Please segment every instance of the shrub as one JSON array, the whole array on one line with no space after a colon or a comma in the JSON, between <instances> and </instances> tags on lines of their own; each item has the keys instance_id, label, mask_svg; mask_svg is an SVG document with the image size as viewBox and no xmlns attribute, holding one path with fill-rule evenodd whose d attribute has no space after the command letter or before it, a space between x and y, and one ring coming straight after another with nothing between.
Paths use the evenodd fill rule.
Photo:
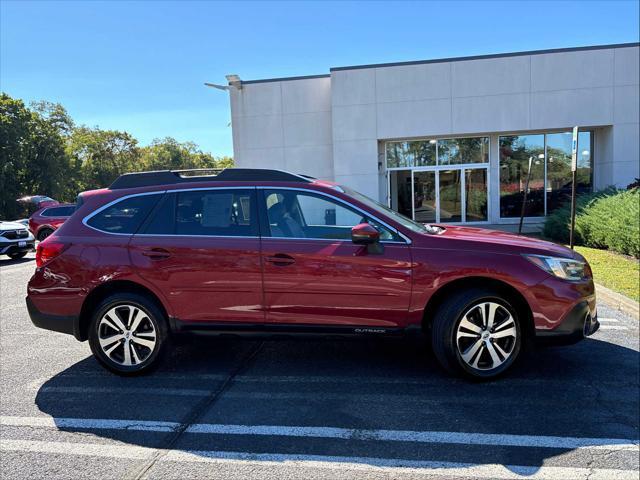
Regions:
<instances>
[{"instance_id":1,"label":"shrub","mask_svg":"<svg viewBox=\"0 0 640 480\"><path fill-rule=\"evenodd\" d=\"M640 189L635 188L624 192L611 188L604 191L578 196L576 210L575 244L589 247L610 249L620 253L640 257ZM570 217L570 201L547 217L543 230L544 235L557 241L567 243L569 239Z\"/></svg>"}]
</instances>

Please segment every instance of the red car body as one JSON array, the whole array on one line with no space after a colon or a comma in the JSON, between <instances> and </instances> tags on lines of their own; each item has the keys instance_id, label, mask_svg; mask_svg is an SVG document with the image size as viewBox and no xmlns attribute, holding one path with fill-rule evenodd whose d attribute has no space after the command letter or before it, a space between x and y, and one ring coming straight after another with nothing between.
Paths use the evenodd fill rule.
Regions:
<instances>
[{"instance_id":1,"label":"red car body","mask_svg":"<svg viewBox=\"0 0 640 480\"><path fill-rule=\"evenodd\" d=\"M69 218L75 209L75 204L64 204L54 203L45 206L32 214L29 219L29 229L38 240L42 241L53 232Z\"/></svg>"},{"instance_id":2,"label":"red car body","mask_svg":"<svg viewBox=\"0 0 640 480\"><path fill-rule=\"evenodd\" d=\"M553 243L491 230L449 225L433 233L414 231L333 183L314 180L307 183L280 181L234 181L233 188L259 191L265 189L301 190L330 197L349 205L395 229L403 241L385 242L382 253L370 254L366 246L343 240L274 238L264 231L264 221L258 234L247 238L167 235L109 234L88 226L87 217L124 197L155 192L229 188L229 182L206 180L193 182L118 189L104 189L84 193L76 212L42 246L40 263L29 283L27 303L35 325L72 334L79 340L87 340L90 310L106 292L128 287L155 297L166 313L171 331L271 331L293 330L310 332L380 334L412 330L428 330L437 305L449 294L473 285L492 286L510 296L523 312L523 328L529 338L546 336L572 342L597 330L595 295L590 270L583 280L569 281L553 276L532 263L525 255L544 255L585 261L578 253ZM266 208L258 202L260 211Z\"/></svg>"}]
</instances>

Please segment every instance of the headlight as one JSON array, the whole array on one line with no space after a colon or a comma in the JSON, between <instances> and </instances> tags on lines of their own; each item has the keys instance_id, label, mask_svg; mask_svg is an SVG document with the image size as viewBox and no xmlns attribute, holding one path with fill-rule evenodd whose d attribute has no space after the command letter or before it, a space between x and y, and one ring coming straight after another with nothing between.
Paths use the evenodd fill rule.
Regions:
<instances>
[{"instance_id":1,"label":"headlight","mask_svg":"<svg viewBox=\"0 0 640 480\"><path fill-rule=\"evenodd\" d=\"M557 277L568 280L581 280L592 276L589 265L585 262L573 259L569 259L560 257L554 257L538 255L524 255L528 260L540 268Z\"/></svg>"}]
</instances>

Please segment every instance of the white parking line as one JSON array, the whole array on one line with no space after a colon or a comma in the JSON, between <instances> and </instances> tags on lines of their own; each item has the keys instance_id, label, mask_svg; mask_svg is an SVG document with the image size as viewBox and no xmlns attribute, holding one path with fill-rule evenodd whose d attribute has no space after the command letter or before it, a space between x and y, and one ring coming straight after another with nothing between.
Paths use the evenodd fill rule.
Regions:
<instances>
[{"instance_id":1,"label":"white parking line","mask_svg":"<svg viewBox=\"0 0 640 480\"><path fill-rule=\"evenodd\" d=\"M619 323L619 320L614 318L606 318L598 317L598 321L601 323Z\"/></svg>"},{"instance_id":2,"label":"white parking line","mask_svg":"<svg viewBox=\"0 0 640 480\"><path fill-rule=\"evenodd\" d=\"M329 427L253 425L193 424L186 429L186 433L202 434L259 436L275 436L394 442L404 442L438 444L454 444L538 448L616 450L624 450L639 451L639 440L612 438L595 438L498 434L463 432L357 429ZM50 427L54 428L134 430L165 432L174 430L184 425L172 422L103 419L0 416L0 425L9 426Z\"/></svg>"},{"instance_id":3,"label":"white parking line","mask_svg":"<svg viewBox=\"0 0 640 480\"><path fill-rule=\"evenodd\" d=\"M324 469L370 473L378 472L393 475L405 474L442 477L463 477L501 479L530 479L563 480L568 478L584 480L637 480L637 472L633 470L586 468L482 464L381 458L263 453L257 454L242 452L179 450L169 450L166 455L159 457L160 462L179 462L214 463L221 466L230 465L237 467L288 469L296 471L301 468ZM87 456L146 460L158 451L148 447L62 442L20 440L1 440L0 451L7 452L25 452L79 456Z\"/></svg>"},{"instance_id":4,"label":"white parking line","mask_svg":"<svg viewBox=\"0 0 640 480\"><path fill-rule=\"evenodd\" d=\"M75 387L71 386L51 387L43 386L41 389L37 384L33 384L31 388L39 388L39 393L63 393L86 394L100 394L111 393L137 395L135 394L146 395L185 396L206 396L212 394L211 390L203 389L170 388L158 387L154 388L146 387Z\"/></svg>"},{"instance_id":5,"label":"white parking line","mask_svg":"<svg viewBox=\"0 0 640 480\"><path fill-rule=\"evenodd\" d=\"M623 326L611 325L601 325L600 328L602 330L628 330L628 327Z\"/></svg>"}]
</instances>

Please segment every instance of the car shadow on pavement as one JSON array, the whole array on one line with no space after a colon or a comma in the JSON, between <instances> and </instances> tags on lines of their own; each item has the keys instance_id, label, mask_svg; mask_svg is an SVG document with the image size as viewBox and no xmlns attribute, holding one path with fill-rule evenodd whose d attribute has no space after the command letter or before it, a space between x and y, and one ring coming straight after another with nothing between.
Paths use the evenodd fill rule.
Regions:
<instances>
[{"instance_id":1,"label":"car shadow on pavement","mask_svg":"<svg viewBox=\"0 0 640 480\"><path fill-rule=\"evenodd\" d=\"M0 256L0 266L4 267L5 266L19 265L36 261L34 257L29 257L18 259L12 259L8 257L4 256Z\"/></svg>"},{"instance_id":2,"label":"car shadow on pavement","mask_svg":"<svg viewBox=\"0 0 640 480\"><path fill-rule=\"evenodd\" d=\"M198 338L177 345L159 370L144 377L122 378L104 371L90 356L44 382L34 399L40 411L53 417L59 430L84 433L150 448L166 447L174 432L146 430L141 422L171 422L177 426L191 418L194 423L253 426L261 425L353 428L353 436L346 438L304 436L203 433L183 433L173 447L182 450L352 457L363 463L376 458L391 458L406 462L429 461L538 466L559 455L582 455L584 451L561 446L554 448L535 444L515 446L500 442L501 435L550 436L597 439L638 439L638 351L591 338L571 347L538 349L525 355L508 376L492 382L478 383L450 377L439 370L433 358L418 342L381 339L350 340L334 339L265 341L218 338ZM371 431L458 432L495 435L493 445L480 442L389 441L371 437ZM101 420L130 420L131 428L117 427ZM95 422L70 422L64 419L99 420ZM259 346L259 351L247 362L247 355ZM573 461L588 464L589 456ZM217 398L204 408L211 394ZM238 373L229 382L229 371Z\"/></svg>"}]
</instances>

